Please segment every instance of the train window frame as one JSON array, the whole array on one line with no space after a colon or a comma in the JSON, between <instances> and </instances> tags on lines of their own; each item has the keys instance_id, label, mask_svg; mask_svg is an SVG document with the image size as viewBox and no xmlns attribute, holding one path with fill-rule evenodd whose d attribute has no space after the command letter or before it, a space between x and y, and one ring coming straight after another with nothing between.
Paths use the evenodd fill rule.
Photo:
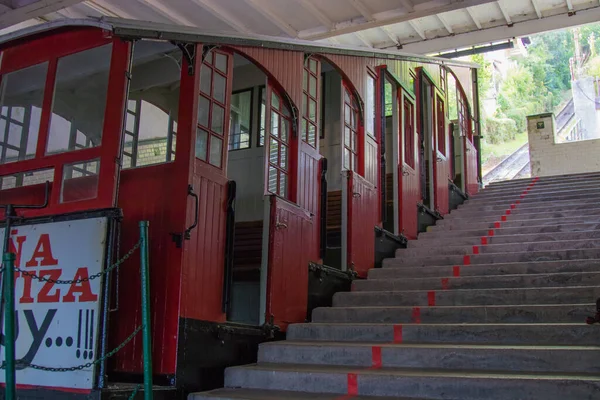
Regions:
<instances>
[{"instance_id":1,"label":"train window frame","mask_svg":"<svg viewBox=\"0 0 600 400\"><path fill-rule=\"evenodd\" d=\"M377 80L376 76L368 69L365 80L366 89L365 114L365 119L364 130L367 135L374 140L378 141L376 133L376 112ZM373 92L369 92L369 88L371 88ZM369 131L369 128L372 128L372 132Z\"/></svg>"},{"instance_id":2,"label":"train window frame","mask_svg":"<svg viewBox=\"0 0 600 400\"><path fill-rule=\"evenodd\" d=\"M292 113L283 95L271 87L267 92L267 96L269 96L269 108L268 139L269 145L267 149L267 157L266 186L267 192L287 200L292 200L292 187L294 168L294 159L293 155L294 141L292 126L293 122L293 118ZM276 115L278 122L277 129L279 133L284 120L286 123L286 136L282 139L282 134L273 135L273 119ZM275 177L276 181L275 190L272 190L270 181L271 171L275 171L276 175ZM285 167L282 167L282 151L285 147ZM284 178L285 186L282 194L281 187L282 177ZM272 162L274 149L276 149L276 162ZM277 99L277 105L274 104L274 99Z\"/></svg>"},{"instance_id":3,"label":"train window frame","mask_svg":"<svg viewBox=\"0 0 600 400\"><path fill-rule=\"evenodd\" d=\"M320 66L318 60L311 56L306 58L303 66L302 101L301 137L303 142L316 149L317 149L320 136L319 129L320 125L319 120L321 108L319 104L321 87L319 87L319 80L320 76L319 72ZM312 105L314 105L314 116L311 116L310 110ZM311 127L314 131L312 138L309 134ZM314 81L314 93L312 93L313 85Z\"/></svg>"},{"instance_id":4,"label":"train window frame","mask_svg":"<svg viewBox=\"0 0 600 400\"><path fill-rule=\"evenodd\" d=\"M256 147L263 147L266 134L267 127L266 112L266 103L267 89L266 85L259 85L258 88L258 98L257 117L258 123L257 130ZM262 143L260 142L262 138Z\"/></svg>"},{"instance_id":5,"label":"train window frame","mask_svg":"<svg viewBox=\"0 0 600 400\"><path fill-rule=\"evenodd\" d=\"M228 147L227 151L235 151L246 150L252 148L253 136L254 114L255 112L254 107L255 87L251 87L249 88L243 89L232 92L231 99L231 104L230 109L232 109L233 105L233 96L246 92L250 92L250 103L249 122L249 126L247 147L232 148L233 140L233 124L230 125L229 134ZM233 113L230 110L230 115ZM260 132L260 125L258 128Z\"/></svg>"},{"instance_id":6,"label":"train window frame","mask_svg":"<svg viewBox=\"0 0 600 400\"><path fill-rule=\"evenodd\" d=\"M360 174L360 159L363 155L361 153L361 144L364 139L361 134L361 122L360 109L358 101L350 88L344 83L342 96L343 106L343 112L342 151L342 165L343 169L356 172ZM349 164L346 166L346 157L347 151L349 154ZM348 117L347 113L348 108L352 114ZM346 133L349 129L349 137L346 139Z\"/></svg>"}]
</instances>

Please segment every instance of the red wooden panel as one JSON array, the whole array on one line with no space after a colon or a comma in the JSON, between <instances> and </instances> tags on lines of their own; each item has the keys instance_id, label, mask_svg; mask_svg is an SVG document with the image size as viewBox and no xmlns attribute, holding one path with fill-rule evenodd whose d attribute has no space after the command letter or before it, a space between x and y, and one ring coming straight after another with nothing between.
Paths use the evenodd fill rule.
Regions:
<instances>
[{"instance_id":1,"label":"red wooden panel","mask_svg":"<svg viewBox=\"0 0 600 400\"><path fill-rule=\"evenodd\" d=\"M435 96L435 128L434 137L436 162L434 163L435 207L440 214L444 215L449 213L449 188L448 181L450 178L450 162L448 136L448 131L446 128L446 116L444 99L438 91Z\"/></svg>"},{"instance_id":2,"label":"red wooden panel","mask_svg":"<svg viewBox=\"0 0 600 400\"><path fill-rule=\"evenodd\" d=\"M378 143L372 138L366 135L365 158L365 176L366 180L375 186L379 186L378 181L379 177L378 168L380 166L379 162L378 151Z\"/></svg>"},{"instance_id":3,"label":"red wooden panel","mask_svg":"<svg viewBox=\"0 0 600 400\"><path fill-rule=\"evenodd\" d=\"M199 197L199 214L198 227L192 231L191 240L185 243L186 249L183 262L182 278L181 317L202 320L215 321L219 322L224 321L226 317L221 308L225 257L226 216L227 206L227 178L221 174L212 173L203 162L196 160L196 171L192 178L194 190ZM187 224L192 225L195 213L195 203L190 197L187 208Z\"/></svg>"},{"instance_id":4,"label":"red wooden panel","mask_svg":"<svg viewBox=\"0 0 600 400\"><path fill-rule=\"evenodd\" d=\"M251 60L269 76L273 78L289 96L294 104L298 107L302 102L302 81L304 65L304 52L292 51L255 47L233 46L232 48Z\"/></svg>"},{"instance_id":5,"label":"red wooden panel","mask_svg":"<svg viewBox=\"0 0 600 400\"><path fill-rule=\"evenodd\" d=\"M175 372L176 350L178 327L182 249L176 249L169 232L180 232L184 222L175 217L176 207L172 206L186 196L185 192L177 191L173 178L176 174L175 164L169 163L159 165L122 171L118 205L123 211L124 216L121 235L121 255L128 251L139 239L138 223L142 220L150 221L149 233L150 247L150 265L153 361L154 374L171 374ZM115 296L118 300L118 311L112 313L109 336L110 348L113 348L123 341L141 322L140 282L139 277L139 252L136 252L115 274L119 275ZM122 372L142 372L142 343L141 336L137 335L132 342L113 357L113 369ZM116 286L117 280L113 274Z\"/></svg>"},{"instance_id":6,"label":"red wooden panel","mask_svg":"<svg viewBox=\"0 0 600 400\"><path fill-rule=\"evenodd\" d=\"M477 193L479 189L479 185L477 181L477 151L475 147L471 141L466 137L462 137L464 144L466 185L467 194L471 195L471 196Z\"/></svg>"},{"instance_id":7,"label":"red wooden panel","mask_svg":"<svg viewBox=\"0 0 600 400\"><path fill-rule=\"evenodd\" d=\"M378 201L378 197L376 189L372 184L353 171L347 171L348 175L348 226L348 263L350 268L357 272L360 277L366 277L368 270L374 267L375 250L374 229L377 223Z\"/></svg>"},{"instance_id":8,"label":"red wooden panel","mask_svg":"<svg viewBox=\"0 0 600 400\"><path fill-rule=\"evenodd\" d=\"M307 144L302 142L300 145L301 148L298 169L298 188L297 201L299 206L309 212L313 217L313 232L309 247L310 251L310 261L318 261L320 258L319 253L320 233L319 224L321 212L320 207L320 193L321 187L320 172L320 162L321 156L311 147Z\"/></svg>"},{"instance_id":9,"label":"red wooden panel","mask_svg":"<svg viewBox=\"0 0 600 400\"><path fill-rule=\"evenodd\" d=\"M269 241L269 263L267 283L267 294L266 321L271 321L285 332L288 324L302 322L306 320L308 293L308 270L309 254L305 251L307 241L311 240L313 223L309 212L295 205L275 196L271 196L270 228Z\"/></svg>"},{"instance_id":10,"label":"red wooden panel","mask_svg":"<svg viewBox=\"0 0 600 400\"><path fill-rule=\"evenodd\" d=\"M399 133L401 137L399 141L400 145L400 157L401 161L398 166L399 188L399 192L401 197L400 208L400 231L409 239L416 239L418 231L417 210L417 204L420 199L420 181L418 173L419 169L418 144L418 136L416 130L416 117L415 113L416 107L414 101L401 91L398 92L399 108L401 111L401 121L400 125L402 128ZM413 149L406 149L409 145Z\"/></svg>"}]
</instances>

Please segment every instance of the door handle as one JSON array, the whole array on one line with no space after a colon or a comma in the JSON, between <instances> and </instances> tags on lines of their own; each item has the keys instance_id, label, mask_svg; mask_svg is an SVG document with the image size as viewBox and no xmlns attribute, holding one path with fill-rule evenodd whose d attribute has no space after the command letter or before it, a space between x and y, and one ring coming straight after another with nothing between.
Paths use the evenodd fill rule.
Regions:
<instances>
[{"instance_id":1,"label":"door handle","mask_svg":"<svg viewBox=\"0 0 600 400\"><path fill-rule=\"evenodd\" d=\"M354 198L360 198L362 195L360 193L354 192L353 195Z\"/></svg>"},{"instance_id":2,"label":"door handle","mask_svg":"<svg viewBox=\"0 0 600 400\"><path fill-rule=\"evenodd\" d=\"M405 169L407 168L403 168L402 170L402 174L403 176L407 176L411 173Z\"/></svg>"},{"instance_id":3,"label":"door handle","mask_svg":"<svg viewBox=\"0 0 600 400\"><path fill-rule=\"evenodd\" d=\"M276 222L276 229L287 229L288 227L288 225L284 223L278 222Z\"/></svg>"},{"instance_id":4,"label":"door handle","mask_svg":"<svg viewBox=\"0 0 600 400\"><path fill-rule=\"evenodd\" d=\"M437 157L437 162L440 163L444 160L440 157Z\"/></svg>"}]
</instances>

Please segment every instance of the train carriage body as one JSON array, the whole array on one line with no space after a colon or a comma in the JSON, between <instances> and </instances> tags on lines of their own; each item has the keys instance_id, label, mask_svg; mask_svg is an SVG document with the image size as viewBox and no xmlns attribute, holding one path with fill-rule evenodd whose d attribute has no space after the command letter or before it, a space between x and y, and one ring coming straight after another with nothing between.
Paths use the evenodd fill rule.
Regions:
<instances>
[{"instance_id":1,"label":"train carriage body","mask_svg":"<svg viewBox=\"0 0 600 400\"><path fill-rule=\"evenodd\" d=\"M62 225L96 224L98 230L89 229L98 267L104 270L137 246L139 221L149 221L153 376L155 384L187 391L221 386L223 367L254 360L258 343L284 336L288 325L308 320L314 297L331 295L310 289L315 272L360 280L376 265L383 233L399 246L405 239L416 239L422 207L439 216L449 212L448 181L457 170L465 177L461 189L472 195L477 189L477 167L471 107L464 92L458 103L462 155L460 167L451 164L457 159L449 126L447 72L455 66L469 71L474 65L394 52L377 52L261 37L228 37L163 25L110 19L56 22L10 34L1 43L0 178L0 204L28 205L49 202L45 208L19 210L8 248L24 261L16 266L71 279L78 276L83 259L64 245L78 235ZM59 362L61 350L52 329L70 318L85 327L86 359L95 359L127 340L141 323L139 252L135 253L88 288L50 288L17 272L17 291L31 292L36 301L18 303L17 312L39 313L40 298L57 311L74 302L70 316L48 323L48 346L40 348L46 362ZM59 397L62 392L101 393L112 382L137 381L142 371L142 340L136 336L110 359L86 368L86 374L56 381L52 372L35 376L37 386ZM31 388L28 368L17 375L21 389ZM19 230L32 233L31 246L19 247ZM17 341L17 359L28 347L26 334ZM44 255L52 246L64 248L61 258ZM26 332L27 318L20 318L20 328Z\"/></svg>"}]
</instances>

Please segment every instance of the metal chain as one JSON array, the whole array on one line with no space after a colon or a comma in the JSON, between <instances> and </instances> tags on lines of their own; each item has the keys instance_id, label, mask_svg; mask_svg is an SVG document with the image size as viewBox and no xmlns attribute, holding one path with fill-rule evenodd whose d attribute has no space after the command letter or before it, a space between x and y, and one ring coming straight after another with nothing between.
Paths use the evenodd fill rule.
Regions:
<instances>
[{"instance_id":1,"label":"metal chain","mask_svg":"<svg viewBox=\"0 0 600 400\"><path fill-rule=\"evenodd\" d=\"M130 336L125 339L121 344L111 351L104 356L91 362L77 366L71 367L58 367L58 368L42 366L30 363L19 363L17 362L16 366L19 367L32 368L32 369L50 372L69 372L86 369L102 362L114 355L124 347L140 332L144 325L139 325L133 332ZM5 369L5 362L3 362L0 369Z\"/></svg>"},{"instance_id":2,"label":"metal chain","mask_svg":"<svg viewBox=\"0 0 600 400\"><path fill-rule=\"evenodd\" d=\"M104 270L97 273L86 278L81 278L74 280L57 280L49 278L41 277L32 272L23 270L15 267L15 271L19 272L26 276L30 277L35 280L47 282L55 284L71 284L75 283L77 284L93 280L98 278L109 273L113 270L118 267L128 259L141 246L142 240L140 239L122 258Z\"/></svg>"},{"instance_id":3,"label":"metal chain","mask_svg":"<svg viewBox=\"0 0 600 400\"><path fill-rule=\"evenodd\" d=\"M129 397L128 400L133 400L139 391L141 389L142 385L137 385Z\"/></svg>"}]
</instances>

